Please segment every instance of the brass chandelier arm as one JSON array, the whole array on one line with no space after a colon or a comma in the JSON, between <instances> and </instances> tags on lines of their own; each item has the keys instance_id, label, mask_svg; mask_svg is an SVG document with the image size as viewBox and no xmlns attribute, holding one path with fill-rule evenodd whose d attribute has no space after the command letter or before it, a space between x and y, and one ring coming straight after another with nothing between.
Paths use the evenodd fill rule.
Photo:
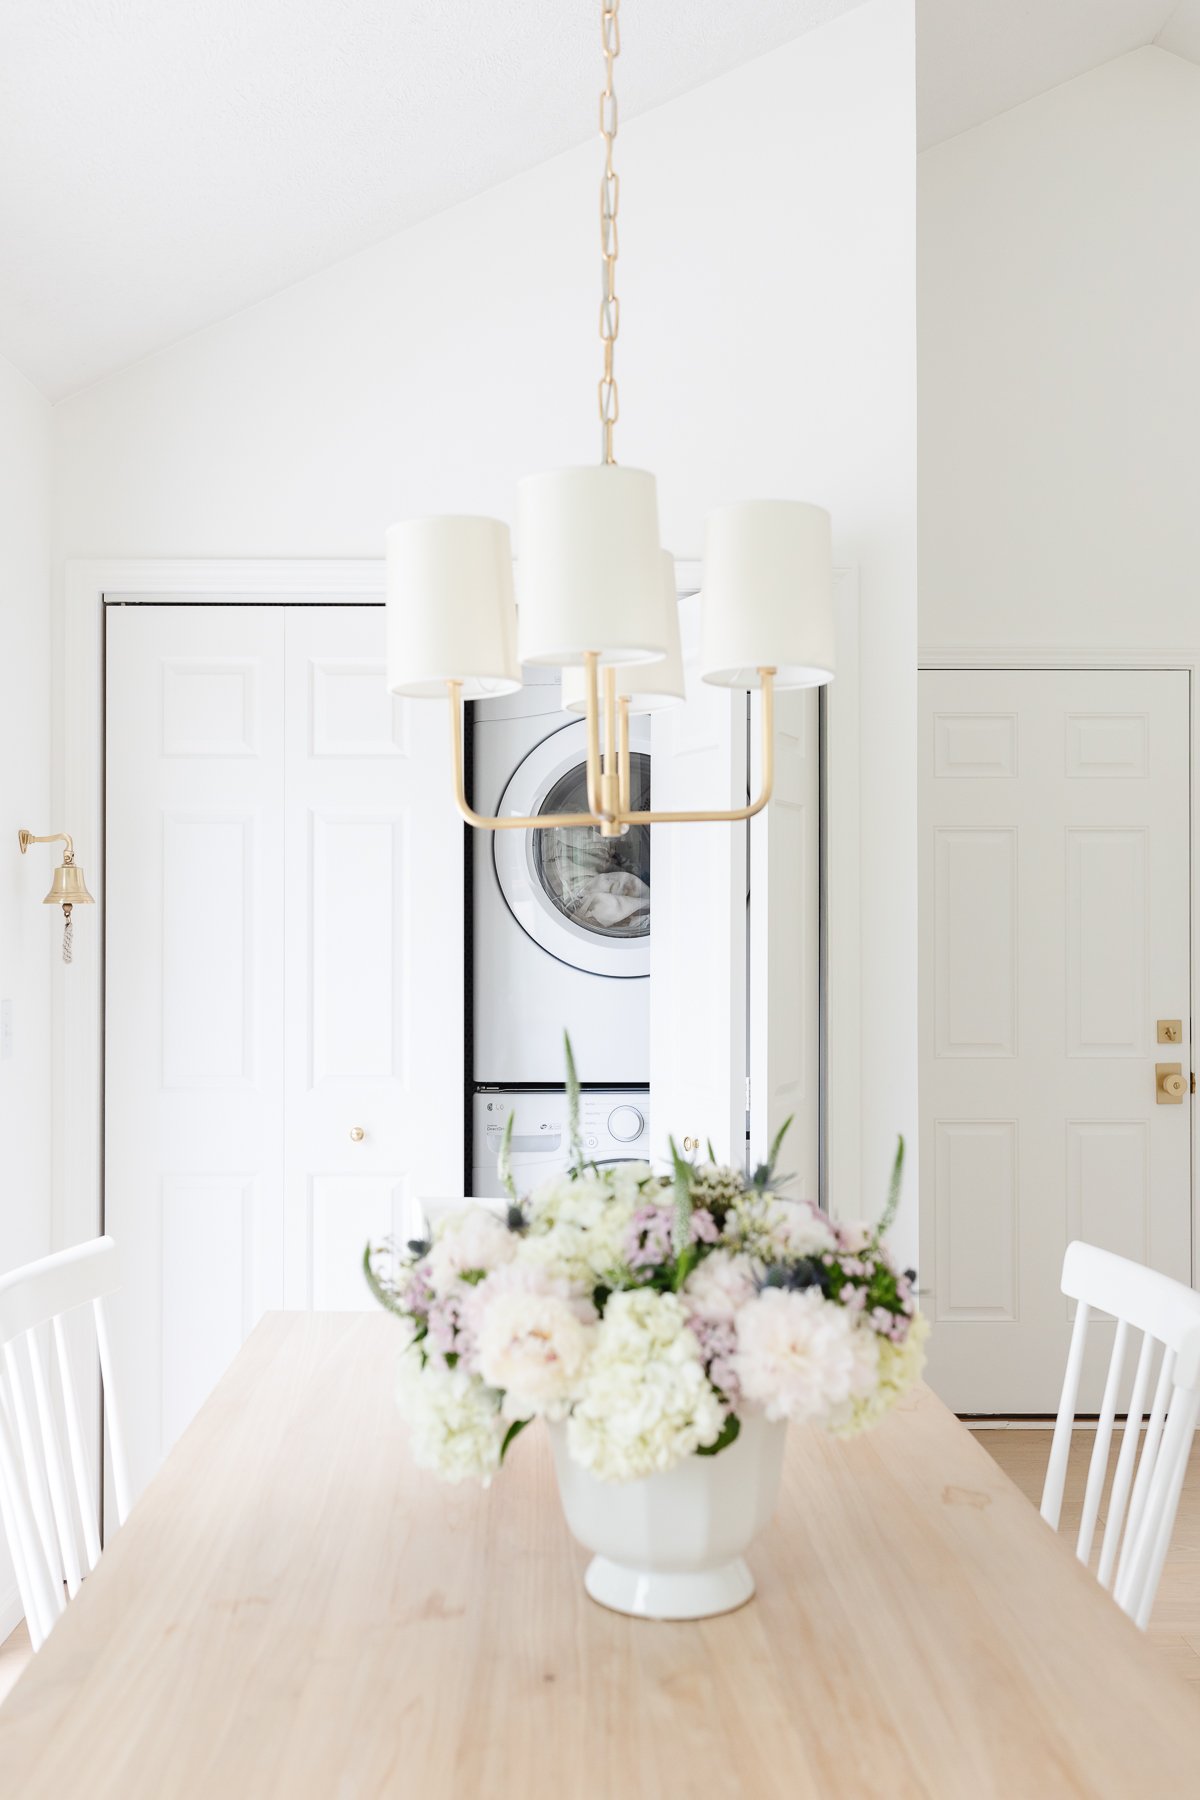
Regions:
<instances>
[{"instance_id":1,"label":"brass chandelier arm","mask_svg":"<svg viewBox=\"0 0 1200 1800\"><path fill-rule=\"evenodd\" d=\"M487 817L476 812L466 800L462 723L461 680L446 680L450 701L454 792L457 808L468 825L485 830L566 828L597 825L598 821L591 813L561 814L548 814L531 817Z\"/></svg>"},{"instance_id":2,"label":"brass chandelier arm","mask_svg":"<svg viewBox=\"0 0 1200 1800\"><path fill-rule=\"evenodd\" d=\"M490 830L538 830L594 826L606 836L620 836L628 826L671 823L742 822L755 817L771 800L774 784L774 668L761 668L762 783L758 796L744 807L725 810L669 810L629 811L628 804L631 791L628 699L615 700L615 684L606 677L606 712L609 716L609 736L601 782L605 792L612 791L618 800L612 813L543 814L529 817L487 817L476 812L466 800L462 721L462 681L450 679L446 683L450 703L454 793L458 810L469 826ZM598 761L599 728L595 654L588 653L588 785L590 801L593 785L593 760Z\"/></svg>"},{"instance_id":3,"label":"brass chandelier arm","mask_svg":"<svg viewBox=\"0 0 1200 1800\"><path fill-rule=\"evenodd\" d=\"M751 819L764 809L771 799L774 786L774 669L761 667L758 671L761 679L762 784L758 796L745 807L727 810L656 810L633 812L622 810L618 821L619 825L647 825L668 823L741 822Z\"/></svg>"}]
</instances>

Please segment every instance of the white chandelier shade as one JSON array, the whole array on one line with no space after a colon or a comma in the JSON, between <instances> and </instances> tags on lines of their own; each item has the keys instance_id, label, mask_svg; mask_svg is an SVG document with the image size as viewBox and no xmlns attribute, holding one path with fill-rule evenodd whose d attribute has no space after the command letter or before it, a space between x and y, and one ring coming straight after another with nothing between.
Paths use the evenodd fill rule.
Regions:
<instances>
[{"instance_id":1,"label":"white chandelier shade","mask_svg":"<svg viewBox=\"0 0 1200 1800\"><path fill-rule=\"evenodd\" d=\"M615 673L617 699L627 699L629 714L646 714L683 701L685 692L674 560L668 551L660 553L662 567L661 590L661 632L667 645L665 657L656 662L620 666ZM588 682L585 670L573 667L562 670L562 708L584 716L587 710Z\"/></svg>"},{"instance_id":2,"label":"white chandelier shade","mask_svg":"<svg viewBox=\"0 0 1200 1800\"><path fill-rule=\"evenodd\" d=\"M709 515L702 591L701 674L706 683L733 688L758 688L764 667L773 670L777 690L819 686L832 679L835 669L830 515L822 507L799 501L754 500L720 507Z\"/></svg>"},{"instance_id":3,"label":"white chandelier shade","mask_svg":"<svg viewBox=\"0 0 1200 1800\"><path fill-rule=\"evenodd\" d=\"M661 600L661 562L655 477L650 473L613 464L569 468L523 479L517 487L517 536L519 595L518 647L520 663L562 667L581 666L589 652L598 653L600 667L661 660L665 653Z\"/></svg>"},{"instance_id":4,"label":"white chandelier shade","mask_svg":"<svg viewBox=\"0 0 1200 1800\"><path fill-rule=\"evenodd\" d=\"M390 692L408 697L446 699L446 681L459 681L463 699L509 694L522 686L516 652L517 633L510 534L505 523L487 517L441 516L402 521L387 531L387 679Z\"/></svg>"},{"instance_id":5,"label":"white chandelier shade","mask_svg":"<svg viewBox=\"0 0 1200 1800\"><path fill-rule=\"evenodd\" d=\"M635 825L745 823L770 804L775 779L774 692L829 682L835 668L830 517L821 507L797 501L752 501L723 507L709 517L702 597L700 673L706 682L732 689L759 689L762 744L759 792L740 807L652 811L634 805L629 718L686 699L673 561L660 546L655 476L616 464L613 434L620 412L614 359L621 318L617 279L620 178L613 164L618 122L613 66L620 53L619 0L603 0L600 35L605 74L598 115L605 156L599 194L601 375L597 386L601 463L533 476L518 484L516 519L518 610L508 527L496 519L455 516L404 521L387 532L388 687L394 694L448 702L454 803L470 827L496 832L594 829L601 838L619 838ZM586 794L575 813L485 816L467 798L465 701L514 692L521 684L523 663L562 670L562 706L586 719Z\"/></svg>"}]
</instances>

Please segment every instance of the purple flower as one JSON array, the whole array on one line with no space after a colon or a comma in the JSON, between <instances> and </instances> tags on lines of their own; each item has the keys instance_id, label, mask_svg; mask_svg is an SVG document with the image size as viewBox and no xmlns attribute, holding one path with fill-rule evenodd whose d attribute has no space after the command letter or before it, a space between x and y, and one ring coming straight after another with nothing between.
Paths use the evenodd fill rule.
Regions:
<instances>
[{"instance_id":1,"label":"purple flower","mask_svg":"<svg viewBox=\"0 0 1200 1800\"><path fill-rule=\"evenodd\" d=\"M631 1269L650 1268L668 1261L672 1254L673 1208L649 1203L638 1208L633 1215L626 1237L626 1259Z\"/></svg>"},{"instance_id":2,"label":"purple flower","mask_svg":"<svg viewBox=\"0 0 1200 1800\"><path fill-rule=\"evenodd\" d=\"M724 1396L732 1411L742 1396L733 1360L737 1347L737 1327L734 1319L716 1320L703 1318L694 1314L689 1319L689 1324L700 1345L701 1355L711 1382Z\"/></svg>"},{"instance_id":3,"label":"purple flower","mask_svg":"<svg viewBox=\"0 0 1200 1800\"><path fill-rule=\"evenodd\" d=\"M463 1363L472 1363L476 1348L473 1334L469 1328L466 1317L466 1308L470 1295L470 1289L453 1289L432 1301L427 1314L428 1344L444 1358L454 1355Z\"/></svg>"}]
</instances>

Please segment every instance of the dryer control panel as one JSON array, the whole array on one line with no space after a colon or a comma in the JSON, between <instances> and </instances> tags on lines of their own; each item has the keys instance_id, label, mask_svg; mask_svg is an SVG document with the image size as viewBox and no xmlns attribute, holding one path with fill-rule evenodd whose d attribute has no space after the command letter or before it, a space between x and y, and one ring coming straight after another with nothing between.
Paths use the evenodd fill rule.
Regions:
<instances>
[{"instance_id":1,"label":"dryer control panel","mask_svg":"<svg viewBox=\"0 0 1200 1800\"><path fill-rule=\"evenodd\" d=\"M473 1101L473 1167L472 1194L479 1198L500 1198L504 1190L497 1171L508 1116L514 1115L510 1150L518 1190L524 1194L541 1182L566 1171L570 1163L570 1130L565 1090L478 1090ZM617 1089L588 1089L581 1094L580 1121L585 1155L599 1164L647 1158L649 1145L649 1089L636 1087Z\"/></svg>"}]
</instances>

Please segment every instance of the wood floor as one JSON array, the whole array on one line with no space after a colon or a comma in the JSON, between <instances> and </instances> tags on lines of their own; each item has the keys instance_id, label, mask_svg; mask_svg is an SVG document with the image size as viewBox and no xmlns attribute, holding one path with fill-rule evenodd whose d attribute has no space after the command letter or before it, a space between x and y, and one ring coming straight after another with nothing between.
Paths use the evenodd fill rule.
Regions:
<instances>
[{"instance_id":1,"label":"wood floor","mask_svg":"<svg viewBox=\"0 0 1200 1800\"><path fill-rule=\"evenodd\" d=\"M23 1623L0 1645L0 1702L1 1704L19 1677L30 1658L32 1653L26 1627Z\"/></svg>"},{"instance_id":2,"label":"wood floor","mask_svg":"<svg viewBox=\"0 0 1200 1800\"><path fill-rule=\"evenodd\" d=\"M1182 1494L1170 1551L1162 1576L1148 1633L1164 1667L1197 1686L1196 1691L1200 1700L1200 1439L1198 1435ZM1050 1430L1008 1426L978 1430L973 1434L1033 1505L1039 1505L1051 1440ZM1078 1525L1094 1433L1078 1428L1074 1434L1062 1514L1062 1527L1065 1532ZM1110 1461L1109 1480L1118 1453L1120 1430L1118 1426ZM1098 1526L1095 1556L1103 1533ZM1100 1521L1106 1515L1101 1504Z\"/></svg>"},{"instance_id":3,"label":"wood floor","mask_svg":"<svg viewBox=\"0 0 1200 1800\"><path fill-rule=\"evenodd\" d=\"M1200 1442L1198 1438L1182 1495L1172 1544L1148 1634L1166 1670L1195 1685L1200 1702ZM1006 1426L976 1430L975 1437L1035 1507L1039 1502L1051 1438L1048 1430ZM1078 1522L1091 1447L1091 1433L1076 1430L1063 1505L1064 1530ZM27 1633L23 1624L0 1647L0 1704L15 1683L31 1655Z\"/></svg>"}]
</instances>

